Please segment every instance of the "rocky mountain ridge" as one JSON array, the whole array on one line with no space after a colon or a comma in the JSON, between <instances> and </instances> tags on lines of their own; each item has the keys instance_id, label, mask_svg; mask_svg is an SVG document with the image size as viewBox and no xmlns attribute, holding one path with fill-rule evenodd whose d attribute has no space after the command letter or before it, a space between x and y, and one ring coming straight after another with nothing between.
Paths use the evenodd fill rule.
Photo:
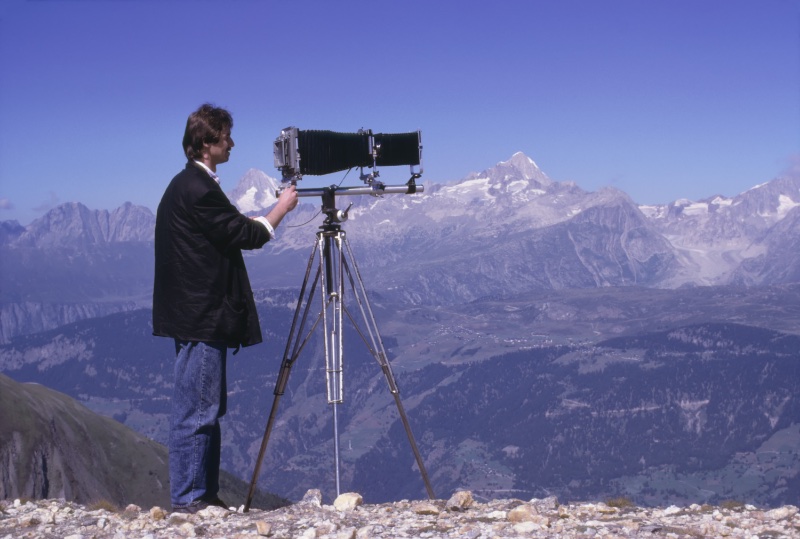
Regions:
<instances>
[{"instance_id":1,"label":"rocky mountain ridge","mask_svg":"<svg viewBox=\"0 0 800 539\"><path fill-rule=\"evenodd\" d=\"M123 507L131 503L149 507L157 505L169 507L169 479L167 466L168 456L165 447L135 432L116 421L92 412L68 396L38 384L21 384L0 373L0 407L3 411L0 427L0 500L57 498L83 504L104 503ZM246 488L245 483L224 472L221 479L223 494L242 496ZM258 492L258 507L272 508L284 505L287 501ZM0 510L0 527L3 520Z\"/></svg>"},{"instance_id":2,"label":"rocky mountain ridge","mask_svg":"<svg viewBox=\"0 0 800 539\"><path fill-rule=\"evenodd\" d=\"M0 441L0 499L21 497L38 498L58 498L85 503L102 500L133 503L168 503L168 477L165 456L156 443L127 429L117 422L93 413L70 398L40 385L20 384L0 373L0 401L3 411Z\"/></svg>"},{"instance_id":3,"label":"rocky mountain ridge","mask_svg":"<svg viewBox=\"0 0 800 539\"><path fill-rule=\"evenodd\" d=\"M154 214L148 208L127 203L114 210L90 210L83 204L75 202L58 205L23 230L18 230L10 243L17 247L55 248L62 247L84 247L92 245L127 242L152 242L154 230Z\"/></svg>"},{"instance_id":4,"label":"rocky mountain ridge","mask_svg":"<svg viewBox=\"0 0 800 539\"><path fill-rule=\"evenodd\" d=\"M800 255L785 247L800 238L800 178L780 177L731 198L716 196L697 202L681 200L663 206L641 206L613 187L588 193L572 183L551 181L526 155L519 153L493 167L449 184L427 183L423 194L349 198L341 203L355 203L344 227L362 269L376 289L406 304L453 305L489 296L591 287L638 286L665 288L735 284L755 286L793 282L800 273ZM90 210L77 202L60 206L26 228L12 222L3 223L0 245L0 271L7 286L0 289L0 340L78 319L81 312L101 314L149 304L152 287L152 243L154 216L150 210L128 204L114 211ZM317 201L303 197L301 206L282 223L277 241L246 255L254 287L299 287L300 276L322 218ZM273 201L277 181L260 171L250 170L229 195L243 210L258 214Z\"/></svg>"}]
</instances>

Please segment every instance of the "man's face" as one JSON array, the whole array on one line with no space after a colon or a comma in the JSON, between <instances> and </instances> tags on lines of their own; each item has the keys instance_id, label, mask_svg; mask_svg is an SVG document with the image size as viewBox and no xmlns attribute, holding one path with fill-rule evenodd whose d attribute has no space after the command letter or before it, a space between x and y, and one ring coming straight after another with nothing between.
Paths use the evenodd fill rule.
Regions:
<instances>
[{"instance_id":1,"label":"man's face","mask_svg":"<svg viewBox=\"0 0 800 539\"><path fill-rule=\"evenodd\" d=\"M228 161L231 150L234 145L230 130L226 129L221 133L219 141L213 144L205 144L205 149L204 154L207 154L207 165L214 170L217 165Z\"/></svg>"}]
</instances>

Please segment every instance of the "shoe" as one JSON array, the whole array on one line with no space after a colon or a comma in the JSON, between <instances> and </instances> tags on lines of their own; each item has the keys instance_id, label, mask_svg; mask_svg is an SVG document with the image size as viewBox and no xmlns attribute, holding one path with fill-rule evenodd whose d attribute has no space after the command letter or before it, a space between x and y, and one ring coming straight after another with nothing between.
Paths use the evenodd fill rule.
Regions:
<instances>
[{"instance_id":1,"label":"shoe","mask_svg":"<svg viewBox=\"0 0 800 539\"><path fill-rule=\"evenodd\" d=\"M216 495L214 498L197 500L187 506L179 507L172 507L172 513L194 514L210 506L217 506L229 510L230 506L218 497Z\"/></svg>"},{"instance_id":2,"label":"shoe","mask_svg":"<svg viewBox=\"0 0 800 539\"><path fill-rule=\"evenodd\" d=\"M172 513L191 514L195 514L200 511L208 507L210 505L206 502L202 501L198 501L189 505L180 507L172 507Z\"/></svg>"},{"instance_id":3,"label":"shoe","mask_svg":"<svg viewBox=\"0 0 800 539\"><path fill-rule=\"evenodd\" d=\"M227 509L231 508L230 507L230 506L218 497L216 496L212 499L204 500L203 503L206 503L208 507L209 506L214 506L221 507Z\"/></svg>"}]
</instances>

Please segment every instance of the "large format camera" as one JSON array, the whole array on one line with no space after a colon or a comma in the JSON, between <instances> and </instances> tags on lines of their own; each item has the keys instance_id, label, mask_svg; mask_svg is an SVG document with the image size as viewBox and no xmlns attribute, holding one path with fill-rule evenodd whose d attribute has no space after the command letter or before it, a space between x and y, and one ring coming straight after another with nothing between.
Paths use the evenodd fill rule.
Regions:
<instances>
[{"instance_id":1,"label":"large format camera","mask_svg":"<svg viewBox=\"0 0 800 539\"><path fill-rule=\"evenodd\" d=\"M274 143L274 164L281 171L283 187L290 184L297 185L304 175L324 175L357 167L361 169L360 178L367 186L361 187L344 187L333 185L329 187L297 189L297 195L303 197L322 196L322 211L327 217L326 224L346 222L351 205L345 210L339 210L336 206L336 195L358 195L411 194L423 192L423 186L417 186L416 181L422 174L421 157L422 151L421 132L385 134L373 134L371 130L360 130L356 133L344 133L320 130L300 130L294 126L284 129ZM388 186L379 180L378 166L410 165L411 177L405 185Z\"/></svg>"},{"instance_id":2,"label":"large format camera","mask_svg":"<svg viewBox=\"0 0 800 539\"><path fill-rule=\"evenodd\" d=\"M357 167L362 170L361 179L366 183L379 188L385 187L377 181L379 166L409 165L411 169L411 183L422 174L421 160L422 148L420 131L405 133L374 133L370 130L362 129L355 133L344 133L321 130L301 130L295 127L285 128L274 142L274 165L282 172L282 181L295 183L305 175L323 175ZM364 173L364 168L373 169L369 174Z\"/></svg>"}]
</instances>

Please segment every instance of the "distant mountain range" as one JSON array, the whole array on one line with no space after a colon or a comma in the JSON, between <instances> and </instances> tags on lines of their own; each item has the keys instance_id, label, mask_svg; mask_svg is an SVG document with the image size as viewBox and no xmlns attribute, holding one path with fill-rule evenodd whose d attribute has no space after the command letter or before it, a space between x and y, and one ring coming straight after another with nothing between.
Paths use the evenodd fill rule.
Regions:
<instances>
[{"instance_id":1,"label":"distant mountain range","mask_svg":"<svg viewBox=\"0 0 800 539\"><path fill-rule=\"evenodd\" d=\"M800 178L783 177L755 187L732 198L713 196L701 201L680 200L663 206L639 206L621 191L610 188L588 193L574 184L550 180L529 157L519 153L489 169L448 185L427 183L423 194L339 198L341 205L354 202L345 229L372 288L407 304L453 305L489 296L511 296L532 291L619 286L670 288L729 284L770 285L795 282L800 274L800 250L790 248L800 240ZM77 202L59 206L25 228L7 220L0 228L0 270L4 285L0 292L0 339L48 328L89 316L149 306L152 284L154 214L148 209L127 204L113 211L91 210ZM305 197L298 210L291 214L279 231L279 239L247 257L254 287L297 287L320 222L319 201ZM250 170L229 195L245 212L258 213L273 202L276 181L260 171Z\"/></svg>"},{"instance_id":2,"label":"distant mountain range","mask_svg":"<svg viewBox=\"0 0 800 539\"><path fill-rule=\"evenodd\" d=\"M507 161L448 185L427 183L423 194L339 197L341 207L354 202L344 228L355 253L420 446L440 497L462 486L488 498L557 493L563 500L627 495L642 505L732 499L770 505L794 503L800 490L798 379L800 318L799 178L777 178L731 198L713 196L701 201L680 200L663 206L640 206L616 188L587 193L575 184L551 181L526 155L516 154ZM17 380L43 383L155 440L164 442L171 378L169 341L150 336L154 216L148 208L126 205L110 213L66 203L25 228L13 222L0 223L0 338L0 370ZM320 223L319 200L306 198L278 229L278 240L246 256L265 335L265 344L241 350L229 364L231 395L225 425L224 467L244 480L252 470L302 276ZM356 334L347 333L345 399L341 412L344 482L373 502L425 495L380 371ZM262 486L294 500L311 487L331 492L331 414L325 403L322 345L312 338L293 373L268 454ZM274 200L275 179L252 169L229 195L244 212L259 213Z\"/></svg>"}]
</instances>

